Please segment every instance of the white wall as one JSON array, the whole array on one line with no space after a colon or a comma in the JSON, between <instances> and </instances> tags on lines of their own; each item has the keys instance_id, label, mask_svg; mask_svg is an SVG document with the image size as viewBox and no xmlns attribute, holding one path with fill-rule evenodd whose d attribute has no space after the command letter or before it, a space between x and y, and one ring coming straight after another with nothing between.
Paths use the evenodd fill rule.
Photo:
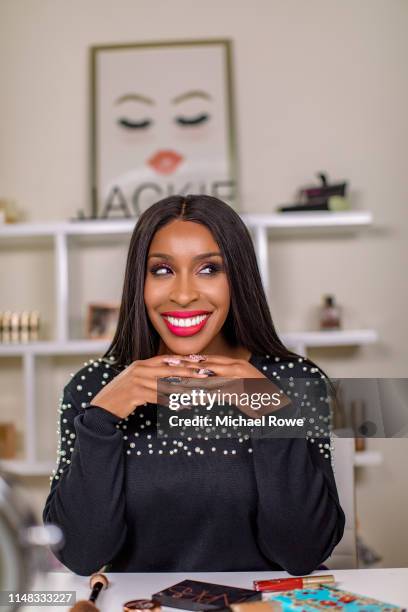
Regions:
<instances>
[{"instance_id":1,"label":"white wall","mask_svg":"<svg viewBox=\"0 0 408 612\"><path fill-rule=\"evenodd\" d=\"M382 342L359 350L348 349L313 352L312 357L333 376L406 376L408 368L407 282L405 269L408 249L408 71L408 2L404 0L214 0L199 1L123 0L0 0L0 196L15 197L29 220L65 219L76 215L77 208L88 208L89 166L88 47L94 44L159 40L228 37L234 41L235 82L242 207L245 211L266 212L293 198L296 187L309 181L317 170L327 170L333 179L349 179L354 207L372 210L377 228L356 237L300 237L288 240L275 239L271 245L271 303L273 316L280 331L311 328L322 293L333 292L344 307L344 326L377 328ZM35 258L29 253L0 253L5 265L0 277L2 292L0 307L39 307L52 328L52 312L50 274L43 274L48 258L41 250ZM404 510L395 509L398 491L408 491L407 478L403 472L404 443L387 442L385 470L372 471L358 494L361 499L359 516L367 541L388 530L387 512L372 512L390 472L393 476L389 499L394 508L393 521L404 532L408 531ZM390 565L408 565L408 551L399 539L383 538L377 542ZM90 271L80 290L82 300L109 297ZM102 267L110 253L98 253ZM7 391L8 368L1 379ZM118 291L116 278L110 291ZM16 288L15 278L25 278Z\"/></svg>"}]
</instances>

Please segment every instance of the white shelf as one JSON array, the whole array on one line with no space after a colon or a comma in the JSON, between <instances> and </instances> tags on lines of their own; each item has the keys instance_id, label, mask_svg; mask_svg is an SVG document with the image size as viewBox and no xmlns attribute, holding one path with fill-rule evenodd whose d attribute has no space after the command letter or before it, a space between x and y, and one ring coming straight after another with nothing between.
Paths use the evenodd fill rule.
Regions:
<instances>
[{"instance_id":1,"label":"white shelf","mask_svg":"<svg viewBox=\"0 0 408 612\"><path fill-rule=\"evenodd\" d=\"M308 348L315 347L331 347L342 346L365 345L374 343L378 341L378 334L375 330L367 329L362 329L358 330L334 330L294 332L281 333L280 336L285 344L292 347L301 346Z\"/></svg>"},{"instance_id":2,"label":"white shelf","mask_svg":"<svg viewBox=\"0 0 408 612\"><path fill-rule=\"evenodd\" d=\"M372 213L368 211L341 211L337 212L325 211L312 211L305 213L300 212L292 213L250 214L240 214L243 221L250 227L255 228L278 229L293 229L340 228L347 229L368 227L373 221ZM83 221L78 220L72 221L37 222L31 223L0 224L0 238L45 236L53 237L59 234L63 234L73 236L78 235L130 234L133 230L138 217L125 219L103 219Z\"/></svg>"},{"instance_id":3,"label":"white shelf","mask_svg":"<svg viewBox=\"0 0 408 612\"><path fill-rule=\"evenodd\" d=\"M24 476L40 476L51 475L52 470L55 469L56 462L39 461L31 462L20 460L8 460L4 459L0 461L0 470L2 470L6 473Z\"/></svg>"},{"instance_id":4,"label":"white shelf","mask_svg":"<svg viewBox=\"0 0 408 612\"><path fill-rule=\"evenodd\" d=\"M55 466L55 462L30 462L22 460L0 460L0 469L7 473L24 476L50 476ZM380 465L383 459L382 454L378 451L361 451L354 454L354 465L358 467L367 467Z\"/></svg>"},{"instance_id":5,"label":"white shelf","mask_svg":"<svg viewBox=\"0 0 408 612\"><path fill-rule=\"evenodd\" d=\"M380 465L383 460L382 454L378 451L361 451L355 453L354 460L354 465L359 467L364 466L373 466Z\"/></svg>"},{"instance_id":6,"label":"white shelf","mask_svg":"<svg viewBox=\"0 0 408 612\"><path fill-rule=\"evenodd\" d=\"M283 213L278 213L266 215L259 214L255 215L251 214L241 215L246 224L253 227L263 226L273 229L285 229L303 230L324 228L325 229L340 229L347 230L367 227L371 225L373 221L373 217L370 211L341 211L337 212L327 211L310 211L305 213L301 212Z\"/></svg>"},{"instance_id":7,"label":"white shelf","mask_svg":"<svg viewBox=\"0 0 408 612\"><path fill-rule=\"evenodd\" d=\"M72 340L70 341L47 341L19 344L5 344L0 343L0 356L21 356L29 354L36 355L70 355L93 354L98 356L106 351L110 343L108 340Z\"/></svg>"},{"instance_id":8,"label":"white shelf","mask_svg":"<svg viewBox=\"0 0 408 612\"><path fill-rule=\"evenodd\" d=\"M330 347L373 344L378 341L378 333L374 330L344 330L291 332L279 334L285 345L292 347L301 346L305 348L318 347ZM27 354L38 355L71 355L92 354L99 355L105 352L110 344L109 340L73 340L69 341L47 341L19 344L0 344L0 356L22 356Z\"/></svg>"}]
</instances>

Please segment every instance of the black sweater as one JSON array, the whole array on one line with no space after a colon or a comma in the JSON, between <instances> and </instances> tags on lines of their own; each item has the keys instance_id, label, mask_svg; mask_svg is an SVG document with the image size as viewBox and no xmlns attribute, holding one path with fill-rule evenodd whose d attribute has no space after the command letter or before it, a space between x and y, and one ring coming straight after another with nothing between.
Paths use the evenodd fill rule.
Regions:
<instances>
[{"instance_id":1,"label":"black sweater","mask_svg":"<svg viewBox=\"0 0 408 612\"><path fill-rule=\"evenodd\" d=\"M61 526L65 536L65 547L54 553L63 564L78 575L89 575L108 563L108 570L121 572L285 570L294 575L309 574L326 560L343 535L345 516L339 502L333 471L330 438L279 438L274 439L234 438L204 439L204 437L171 439L158 438L155 417L157 406L150 404L138 408L124 420L92 403L92 397L119 372L109 360L100 358L84 365L64 387L59 408L59 460L51 478L50 490L43 512L43 521ZM321 372L306 360L283 361L275 356L252 356L250 362L277 384L284 376L322 378ZM317 399L327 406L326 395Z\"/></svg>"}]
</instances>

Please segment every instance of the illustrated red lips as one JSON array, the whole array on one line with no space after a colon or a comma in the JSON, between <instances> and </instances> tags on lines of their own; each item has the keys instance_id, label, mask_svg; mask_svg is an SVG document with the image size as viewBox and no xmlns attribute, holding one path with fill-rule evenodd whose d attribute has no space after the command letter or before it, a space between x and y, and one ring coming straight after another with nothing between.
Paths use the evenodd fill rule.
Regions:
<instances>
[{"instance_id":1,"label":"illustrated red lips","mask_svg":"<svg viewBox=\"0 0 408 612\"><path fill-rule=\"evenodd\" d=\"M205 325L211 315L211 312L202 310L195 310L191 311L171 311L160 313L169 330L174 334L178 336L190 336L199 332Z\"/></svg>"},{"instance_id":2,"label":"illustrated red lips","mask_svg":"<svg viewBox=\"0 0 408 612\"><path fill-rule=\"evenodd\" d=\"M179 165L184 159L181 155L174 151L170 150L161 150L155 154L149 159L147 163L157 172L161 174L170 174L174 172Z\"/></svg>"}]
</instances>

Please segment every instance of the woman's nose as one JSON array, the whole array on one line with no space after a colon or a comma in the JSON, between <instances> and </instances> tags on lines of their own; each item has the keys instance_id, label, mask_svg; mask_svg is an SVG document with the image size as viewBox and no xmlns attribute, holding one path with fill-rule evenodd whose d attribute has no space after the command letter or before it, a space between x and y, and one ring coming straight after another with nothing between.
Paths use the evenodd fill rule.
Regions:
<instances>
[{"instance_id":1,"label":"woman's nose","mask_svg":"<svg viewBox=\"0 0 408 612\"><path fill-rule=\"evenodd\" d=\"M182 274L178 274L174 279L169 295L169 297L172 301L177 303L183 306L190 304L189 303L198 299L200 294L198 290L195 285L194 280L188 275Z\"/></svg>"}]
</instances>

